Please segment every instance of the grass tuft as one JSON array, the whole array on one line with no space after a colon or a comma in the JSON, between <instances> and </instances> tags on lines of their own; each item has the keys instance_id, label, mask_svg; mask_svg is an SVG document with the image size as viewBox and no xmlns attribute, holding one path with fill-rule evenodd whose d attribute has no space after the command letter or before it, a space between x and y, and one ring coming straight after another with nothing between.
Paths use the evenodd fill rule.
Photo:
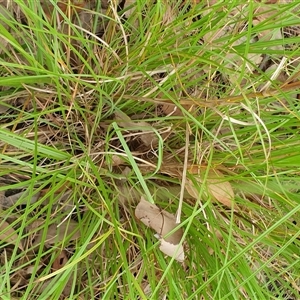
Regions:
<instances>
[{"instance_id":1,"label":"grass tuft","mask_svg":"<svg viewBox=\"0 0 300 300\"><path fill-rule=\"evenodd\" d=\"M109 1L71 1L35 1L2 1L0 8L0 299L299 299L299 215L300 211L299 182L299 71L299 6L296 2L280 1L274 4L257 1L242 4L238 1L119 1ZM153 231L135 218L134 210L141 197L174 215L180 207L181 225L186 259L182 264L161 252ZM235 192L231 207L227 206L211 190L222 187L222 182L229 184ZM219 174L219 185L210 174Z\"/></svg>"}]
</instances>

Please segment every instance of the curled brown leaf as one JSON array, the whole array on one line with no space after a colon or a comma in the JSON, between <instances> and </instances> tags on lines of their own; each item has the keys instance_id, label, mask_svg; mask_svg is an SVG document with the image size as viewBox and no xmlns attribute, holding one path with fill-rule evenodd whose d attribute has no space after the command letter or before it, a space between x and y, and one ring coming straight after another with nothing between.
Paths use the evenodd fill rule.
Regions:
<instances>
[{"instance_id":1,"label":"curled brown leaf","mask_svg":"<svg viewBox=\"0 0 300 300\"><path fill-rule=\"evenodd\" d=\"M176 222L176 219L174 215L164 210L159 209L156 205L152 204L147 201L142 197L140 201L135 210L135 216L148 227L149 227L156 231L158 237L160 241L160 250L167 255L174 257L178 261L182 262L184 259L184 252L183 247L180 243L183 235L183 230L180 228L174 231L178 225Z\"/></svg>"},{"instance_id":2,"label":"curled brown leaf","mask_svg":"<svg viewBox=\"0 0 300 300\"><path fill-rule=\"evenodd\" d=\"M166 241L175 245L179 243L181 239L184 231L180 228L178 229L170 235L167 235L179 225L176 223L176 219L174 215L164 210L162 210L155 205L148 202L142 197L140 202L137 206L135 210L135 216L147 226L151 228L157 232L160 236L166 240Z\"/></svg>"}]
</instances>

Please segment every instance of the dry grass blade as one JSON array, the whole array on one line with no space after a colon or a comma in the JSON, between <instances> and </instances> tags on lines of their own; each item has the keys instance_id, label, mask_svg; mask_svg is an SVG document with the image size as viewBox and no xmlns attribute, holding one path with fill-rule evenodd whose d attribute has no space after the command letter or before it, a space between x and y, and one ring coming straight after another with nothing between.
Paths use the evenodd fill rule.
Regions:
<instances>
[{"instance_id":1,"label":"dry grass blade","mask_svg":"<svg viewBox=\"0 0 300 300\"><path fill-rule=\"evenodd\" d=\"M220 106L228 105L232 105L243 102L246 99L250 100L251 99L265 99L274 97L279 95L285 92L295 91L295 90L300 88L300 81L296 81L291 83L289 79L281 86L277 88L269 89L265 91L245 93L235 96L228 96L218 99L212 99L208 101L205 99L200 98L182 97L179 98L178 101L181 105L187 105L187 107L194 105L199 107L208 108L214 108ZM173 101L167 98L151 97L141 97L129 95L121 95L125 99L133 99L137 101L142 101L165 105L174 105ZM116 96L117 99L121 96Z\"/></svg>"}]
</instances>

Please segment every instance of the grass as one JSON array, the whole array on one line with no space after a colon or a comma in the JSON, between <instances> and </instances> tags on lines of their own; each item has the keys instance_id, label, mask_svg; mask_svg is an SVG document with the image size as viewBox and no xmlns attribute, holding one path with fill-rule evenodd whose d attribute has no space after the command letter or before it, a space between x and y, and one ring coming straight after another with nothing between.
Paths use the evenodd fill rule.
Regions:
<instances>
[{"instance_id":1,"label":"grass","mask_svg":"<svg viewBox=\"0 0 300 300\"><path fill-rule=\"evenodd\" d=\"M299 213L300 209L299 184L299 110L298 103L300 42L296 2L272 5L253 1L243 5L238 1L221 1L210 7L200 1L133 1L130 6L118 7L112 2L106 11L100 9L100 0L95 8L85 9L93 16L89 28L77 21L71 3L63 15L61 5L51 0L55 14L46 16L38 1L16 0L9 9L15 13L0 13L0 185L1 214L0 299L299 299ZM159 207L175 214L180 204L181 183L184 179L196 189L197 200L184 191L180 225L184 230L185 261L180 263L162 253L153 231L134 218L134 209L142 196ZM229 208L214 200L208 189L210 182L210 170L218 170L234 189L234 207ZM202 179L190 170L190 166L200 166ZM16 193L22 193L9 205L5 205Z\"/></svg>"}]
</instances>

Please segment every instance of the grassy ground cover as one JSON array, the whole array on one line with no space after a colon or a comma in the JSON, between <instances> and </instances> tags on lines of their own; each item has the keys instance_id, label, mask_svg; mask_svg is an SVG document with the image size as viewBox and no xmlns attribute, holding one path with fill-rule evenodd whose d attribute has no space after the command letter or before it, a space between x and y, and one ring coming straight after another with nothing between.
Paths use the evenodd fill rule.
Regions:
<instances>
[{"instance_id":1,"label":"grassy ground cover","mask_svg":"<svg viewBox=\"0 0 300 300\"><path fill-rule=\"evenodd\" d=\"M227 1L110 1L34 1L17 0L0 2L0 264L0 299L300 299L299 227L300 213L299 181L300 159L299 123L299 67L300 52L299 6L297 2ZM171 255L167 256L161 250L162 237L167 241L180 232ZM149 211L136 213L142 196L150 205ZM184 260L175 256L181 246L184 251ZM166 229L170 221L176 225Z\"/></svg>"}]
</instances>

